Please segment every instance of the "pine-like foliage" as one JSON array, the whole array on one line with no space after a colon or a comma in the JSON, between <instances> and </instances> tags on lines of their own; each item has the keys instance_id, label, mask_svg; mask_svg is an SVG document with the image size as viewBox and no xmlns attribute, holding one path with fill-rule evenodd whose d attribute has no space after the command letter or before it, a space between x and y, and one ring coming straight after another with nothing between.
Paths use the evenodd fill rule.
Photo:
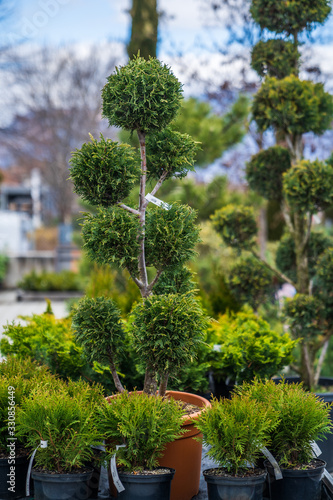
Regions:
<instances>
[{"instance_id":1,"label":"pine-like foliage","mask_svg":"<svg viewBox=\"0 0 333 500\"><path fill-rule=\"evenodd\" d=\"M207 454L219 465L234 475L241 474L243 469L254 466L256 461L261 454L261 448L269 444L270 434L275 424L273 420L274 412L270 411L267 406L261 403L245 397L234 396L230 399L213 400L211 408L202 413L196 426L203 434L203 443L209 447Z\"/></svg>"},{"instance_id":2,"label":"pine-like foliage","mask_svg":"<svg viewBox=\"0 0 333 500\"><path fill-rule=\"evenodd\" d=\"M168 398L152 397L145 394L125 392L121 394L111 398L98 408L97 415L99 426L103 434L108 439L110 456L116 452L117 464L123 467L125 471L141 471L145 469L150 470L158 465L158 460L164 451L166 444L177 439L183 432L181 428L184 411L176 401ZM116 444L126 444L123 448L116 449Z\"/></svg>"},{"instance_id":3,"label":"pine-like foliage","mask_svg":"<svg viewBox=\"0 0 333 500\"><path fill-rule=\"evenodd\" d=\"M288 384L283 381L278 385L271 380L263 382L257 379L251 384L244 383L237 391L241 396L263 403L269 408L276 412L277 425L271 432L271 443L269 447L281 466L289 468L303 466L309 462L313 456L311 446L312 442L323 439L327 433L331 432L333 427L330 417L330 411L331 405L318 398L315 394L304 390L301 384Z\"/></svg>"}]
</instances>

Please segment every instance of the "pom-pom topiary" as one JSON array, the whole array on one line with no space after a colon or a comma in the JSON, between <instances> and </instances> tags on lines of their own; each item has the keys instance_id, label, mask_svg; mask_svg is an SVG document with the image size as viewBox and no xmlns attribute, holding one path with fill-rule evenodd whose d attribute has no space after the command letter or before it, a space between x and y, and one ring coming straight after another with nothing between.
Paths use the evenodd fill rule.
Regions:
<instances>
[{"instance_id":1,"label":"pom-pom topiary","mask_svg":"<svg viewBox=\"0 0 333 500\"><path fill-rule=\"evenodd\" d=\"M226 245L239 249L248 249L252 247L254 243L254 238L257 233L257 228L254 216L253 209L246 207L239 207L232 205L228 205L225 207L216 211L212 217L213 224L216 230L222 237Z\"/></svg>"},{"instance_id":2,"label":"pom-pom topiary","mask_svg":"<svg viewBox=\"0 0 333 500\"><path fill-rule=\"evenodd\" d=\"M279 39L272 39L265 41L259 41L252 50L251 57L251 67L262 77L269 76L282 79L293 73L297 72L300 55L298 50L292 42Z\"/></svg>"}]
</instances>

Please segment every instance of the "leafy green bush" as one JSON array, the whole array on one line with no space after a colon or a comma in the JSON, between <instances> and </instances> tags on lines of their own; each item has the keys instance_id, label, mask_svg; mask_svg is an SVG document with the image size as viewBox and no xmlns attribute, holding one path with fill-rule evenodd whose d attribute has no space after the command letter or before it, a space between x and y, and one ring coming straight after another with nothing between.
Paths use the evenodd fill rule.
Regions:
<instances>
[{"instance_id":1,"label":"leafy green bush","mask_svg":"<svg viewBox=\"0 0 333 500\"><path fill-rule=\"evenodd\" d=\"M229 272L228 283L229 288L236 299L241 305L248 304L255 310L257 310L260 304L272 300L274 296L274 292L273 273L261 261L254 257L250 256L240 258L231 268Z\"/></svg>"},{"instance_id":2,"label":"leafy green bush","mask_svg":"<svg viewBox=\"0 0 333 500\"><path fill-rule=\"evenodd\" d=\"M209 447L207 454L220 466L224 468L233 475L242 475L243 469L247 469L255 464L261 453L261 448L268 445L272 429L276 424L274 412L262 403L244 397L234 396L230 399L212 400L212 406L200 415L199 420L195 425L203 434L203 443Z\"/></svg>"},{"instance_id":3,"label":"leafy green bush","mask_svg":"<svg viewBox=\"0 0 333 500\"><path fill-rule=\"evenodd\" d=\"M292 75L280 80L271 77L267 77L258 92L254 97L252 110L254 118L260 131L264 131L271 127L275 127L287 134L301 134L312 131L316 134L321 134L329 127L332 119L333 109L333 101L332 96L324 91L323 84L309 81L302 81Z\"/></svg>"},{"instance_id":4,"label":"leafy green bush","mask_svg":"<svg viewBox=\"0 0 333 500\"><path fill-rule=\"evenodd\" d=\"M135 306L132 313L131 330L135 342L134 346L141 361L158 373L166 385L169 375L175 374L181 366L191 361L195 356L197 347L201 344L203 336L208 327L208 321L199 303L190 292L184 295L173 294L151 296Z\"/></svg>"},{"instance_id":5,"label":"leafy green bush","mask_svg":"<svg viewBox=\"0 0 333 500\"><path fill-rule=\"evenodd\" d=\"M308 212L312 214L326 209L333 205L333 167L327 163L321 162L317 160L314 161L302 160L286 172L283 176L283 186L287 201L293 210L297 210L301 213Z\"/></svg>"},{"instance_id":6,"label":"leafy green bush","mask_svg":"<svg viewBox=\"0 0 333 500\"><path fill-rule=\"evenodd\" d=\"M272 330L266 321L251 312L240 312L234 315L224 315L219 317L217 322L212 323L208 338L211 349L210 359L214 376L218 379L230 379L237 383L252 380L256 377L263 378L269 378L276 374L292 361L292 351L297 341L292 341L287 333L282 335Z\"/></svg>"},{"instance_id":7,"label":"leafy green bush","mask_svg":"<svg viewBox=\"0 0 333 500\"><path fill-rule=\"evenodd\" d=\"M98 424L103 435L109 440L110 446L109 450L111 455L115 454L117 444L121 443L127 446L118 449L116 458L119 465L129 472L146 470L150 470L158 465L158 460L164 451L166 444L177 439L182 433L181 427L184 410L175 400L161 397L152 397L145 394L124 392L111 398L98 408L97 412Z\"/></svg>"},{"instance_id":8,"label":"leafy green bush","mask_svg":"<svg viewBox=\"0 0 333 500\"><path fill-rule=\"evenodd\" d=\"M33 270L32 272L24 276L22 280L18 283L18 287L24 290L31 291L81 291L83 287L78 274L72 271L64 270L57 273L43 271L40 274Z\"/></svg>"},{"instance_id":9,"label":"leafy green bush","mask_svg":"<svg viewBox=\"0 0 333 500\"><path fill-rule=\"evenodd\" d=\"M253 211L251 208L232 205L230 204L215 212L211 219L216 230L222 237L225 244L235 248L250 249L254 244L254 238L257 233L257 228Z\"/></svg>"},{"instance_id":10,"label":"leafy green bush","mask_svg":"<svg viewBox=\"0 0 333 500\"><path fill-rule=\"evenodd\" d=\"M81 382L77 388L69 393L65 383L53 389L42 387L36 387L29 396L22 403L17 413L17 433L20 438L24 439L29 447L33 449L39 445L41 440L47 441L47 448L38 448L35 458L36 466L49 471L54 471L58 473L66 473L84 467L85 463L93 457L93 451L91 446L101 444L102 438L98 431L95 419L97 404L101 404L103 400L99 387L91 387Z\"/></svg>"},{"instance_id":11,"label":"leafy green bush","mask_svg":"<svg viewBox=\"0 0 333 500\"><path fill-rule=\"evenodd\" d=\"M252 0L250 11L254 20L262 28L266 28L277 33L281 33L285 32L289 34L305 29L310 30L313 25L324 22L331 10L330 0L293 0L285 2L277 2L274 0Z\"/></svg>"},{"instance_id":12,"label":"leafy green bush","mask_svg":"<svg viewBox=\"0 0 333 500\"><path fill-rule=\"evenodd\" d=\"M167 66L156 59L151 58L147 61L140 57L136 57L125 66L116 69L115 73L109 76L102 92L103 104L103 117L108 118L110 126L114 125L129 130L138 130L143 133L158 131L164 128L175 116L180 107L182 95L182 86Z\"/></svg>"},{"instance_id":13,"label":"leafy green bush","mask_svg":"<svg viewBox=\"0 0 333 500\"><path fill-rule=\"evenodd\" d=\"M268 200L281 200L282 196L282 174L291 168L291 160L289 151L287 149L280 146L273 146L258 153L252 156L250 161L246 164L246 174L249 185L253 190Z\"/></svg>"},{"instance_id":14,"label":"leafy green bush","mask_svg":"<svg viewBox=\"0 0 333 500\"><path fill-rule=\"evenodd\" d=\"M75 184L75 192L82 196L83 200L96 205L97 204L106 207L121 201L128 196L134 184L139 181L140 173L140 157L138 151L125 144L119 144L108 139L106 141L102 135L99 142L91 136L91 142L83 144L80 150L74 152L70 161L71 165L70 171L71 177Z\"/></svg>"},{"instance_id":15,"label":"leafy green bush","mask_svg":"<svg viewBox=\"0 0 333 500\"><path fill-rule=\"evenodd\" d=\"M304 390L301 384L288 384L283 381L276 385L273 380L265 381L256 380L250 383L245 383L236 390L243 397L247 397L263 403L276 412L277 424L271 433L271 441L270 448L281 466L291 468L295 466L302 467L312 459L313 455L311 446L313 441L321 440L326 434L332 431L333 425L330 419L330 411L331 405L321 400L313 393Z\"/></svg>"},{"instance_id":16,"label":"leafy green bush","mask_svg":"<svg viewBox=\"0 0 333 500\"><path fill-rule=\"evenodd\" d=\"M296 271L296 263L295 244L294 239L291 235L287 233L281 239L276 254L276 261L277 267L291 279L295 282L297 278ZM309 275L311 279L315 276L319 257L320 257L327 248L332 245L333 240L322 232L318 231L313 231L310 235L308 244L307 253L309 271Z\"/></svg>"},{"instance_id":17,"label":"leafy green bush","mask_svg":"<svg viewBox=\"0 0 333 500\"><path fill-rule=\"evenodd\" d=\"M251 55L251 66L261 77L268 76L275 77L279 79L282 79L298 70L300 54L296 46L291 41L287 41L280 39L271 39L264 41L260 41L253 47Z\"/></svg>"}]
</instances>

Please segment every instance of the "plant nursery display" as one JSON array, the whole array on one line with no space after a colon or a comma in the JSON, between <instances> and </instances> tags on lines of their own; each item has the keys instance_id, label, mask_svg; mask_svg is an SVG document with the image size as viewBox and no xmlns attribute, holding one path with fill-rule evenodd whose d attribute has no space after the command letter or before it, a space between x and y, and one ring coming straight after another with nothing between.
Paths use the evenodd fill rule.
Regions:
<instances>
[{"instance_id":1,"label":"plant nursery display","mask_svg":"<svg viewBox=\"0 0 333 500\"><path fill-rule=\"evenodd\" d=\"M248 397L233 395L231 399L214 399L211 408L207 409L200 417L196 425L203 434L203 441L209 448L208 455L217 463L219 467L202 471L207 484L209 500L219 500L243 498L248 498L252 500L259 500L263 498L264 485L267 475L264 469L256 467L256 461L262 454L261 449L269 444L271 432L276 425L276 415L274 411L264 404Z\"/></svg>"},{"instance_id":2,"label":"plant nursery display","mask_svg":"<svg viewBox=\"0 0 333 500\"><path fill-rule=\"evenodd\" d=\"M98 140L93 138L72 154L70 171L76 193L96 208L95 214L85 214L82 226L84 248L91 259L99 264L111 264L127 270L140 292L141 298L126 319L126 326L132 339L132 345L145 369L143 394L165 396L169 379L194 358L208 326L208 321L194 293L190 273L183 267L195 254L194 248L199 239L199 229L195 222L196 212L188 206L177 203L168 205L155 196L165 180L174 177L183 178L193 168L195 155L199 146L190 136L175 131L169 126L179 110L182 97L182 85L167 66L156 59L145 60L138 56L110 75L102 91L103 113L109 124L137 134L140 146L139 151L127 144L115 142L102 136ZM125 391L126 383L119 374L119 359L125 334L125 325L119 309L112 300L104 297L82 299L74 311L73 327L77 340L84 350L90 362L101 362L109 366L117 392L121 394ZM191 478L190 490L178 500L188 500L198 492L200 468L195 465L196 479ZM171 491L185 481L178 466ZM207 404L198 396L198 410ZM172 493L172 498L176 500L178 493ZM169 287L173 281L177 286ZM200 446L196 453L201 454Z\"/></svg>"},{"instance_id":3,"label":"plant nursery display","mask_svg":"<svg viewBox=\"0 0 333 500\"><path fill-rule=\"evenodd\" d=\"M279 203L285 223L285 233L281 240L277 251L276 266L271 265L261 258L256 248L257 228L253 214L248 207L225 207L215 213L213 220L216 229L227 245L245 253L240 262L233 267L230 279L231 287L238 299L249 303L256 309L260 303L270 300L272 276L277 276L280 283L287 282L295 288L296 294L285 306L286 321L294 338L299 340L300 361L291 367L299 374L307 389L315 389L319 379L321 369L332 333L333 244L331 239L323 235L314 228L314 215L324 211L333 205L333 156L324 161L317 159L310 160L304 157L303 135L307 133L322 134L329 128L333 117L333 97L324 90L323 84L300 79L300 47L305 31L309 32L316 26L326 20L331 10L331 3L327 0L316 0L309 5L307 0L296 0L289 2L273 2L269 0L252 0L250 10L254 21L262 31L262 39L252 50L252 66L262 78L262 85L253 100L252 115L259 132L263 134L268 130L274 131L276 144L255 154L247 164L246 175L250 188L268 200L275 200Z\"/></svg>"},{"instance_id":4,"label":"plant nursery display","mask_svg":"<svg viewBox=\"0 0 333 500\"><path fill-rule=\"evenodd\" d=\"M313 458L313 443L326 437L327 433L332 433L333 425L330 419L330 411L331 405L321 400L313 393L306 391L301 384L289 384L283 381L277 385L273 380L263 381L256 379L251 383L245 383L236 390L241 397L245 397L263 404L276 413L275 424L270 431L270 438L269 449L281 467L283 479L275 480L273 467L267 464L271 500L279 500L283 498L292 498L296 500L321 500L321 481L325 465L324 461Z\"/></svg>"}]
</instances>

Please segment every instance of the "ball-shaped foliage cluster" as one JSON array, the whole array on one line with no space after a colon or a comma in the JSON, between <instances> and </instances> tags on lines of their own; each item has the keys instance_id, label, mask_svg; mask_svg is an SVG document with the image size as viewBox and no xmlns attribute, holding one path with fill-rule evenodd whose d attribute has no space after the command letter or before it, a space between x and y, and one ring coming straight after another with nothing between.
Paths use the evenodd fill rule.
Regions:
<instances>
[{"instance_id":1,"label":"ball-shaped foliage cluster","mask_svg":"<svg viewBox=\"0 0 333 500\"><path fill-rule=\"evenodd\" d=\"M320 315L321 310L320 303L315 297L303 294L297 294L291 299L287 299L284 305L283 310L284 318L288 325L293 338L298 339L314 339L323 332L321 328Z\"/></svg>"},{"instance_id":2,"label":"ball-shaped foliage cluster","mask_svg":"<svg viewBox=\"0 0 333 500\"><path fill-rule=\"evenodd\" d=\"M193 280L193 274L188 268L184 267L174 269L170 269L163 272L160 277L153 289L154 294L158 295L171 294L184 294L191 291L194 291L196 285Z\"/></svg>"},{"instance_id":3,"label":"ball-shaped foliage cluster","mask_svg":"<svg viewBox=\"0 0 333 500\"><path fill-rule=\"evenodd\" d=\"M80 300L74 311L72 322L72 327L78 344L82 346L88 361L92 363L95 361L103 363L109 363L111 358L114 362L122 349L124 334L121 317L121 313L113 300L105 297L90 298L86 297Z\"/></svg>"},{"instance_id":4,"label":"ball-shaped foliage cluster","mask_svg":"<svg viewBox=\"0 0 333 500\"><path fill-rule=\"evenodd\" d=\"M179 267L196 255L194 248L199 239L199 228L195 223L196 215L196 211L188 206L174 203L168 211L160 207L148 209L146 215L146 237L145 244L147 264L158 269L171 268Z\"/></svg>"},{"instance_id":5,"label":"ball-shaped foliage cluster","mask_svg":"<svg viewBox=\"0 0 333 500\"><path fill-rule=\"evenodd\" d=\"M327 208L333 204L333 167L318 160L312 162L308 160L302 160L286 172L283 176L283 188L288 202L292 209L302 212L307 212L314 213Z\"/></svg>"},{"instance_id":6,"label":"ball-shaped foliage cluster","mask_svg":"<svg viewBox=\"0 0 333 500\"><path fill-rule=\"evenodd\" d=\"M252 247L254 243L254 238L257 233L257 228L252 208L232 205L227 205L227 206L216 211L212 217L213 225L215 229L221 236L226 245L239 249L247 249Z\"/></svg>"},{"instance_id":7,"label":"ball-shaped foliage cluster","mask_svg":"<svg viewBox=\"0 0 333 500\"><path fill-rule=\"evenodd\" d=\"M291 75L281 80L274 78L267 78L254 98L252 108L253 117L257 124L260 131L264 131L270 127L280 130L288 134L301 134L312 131L316 134L321 134L330 127L330 123L333 117L333 98L330 94L325 92L322 84L298 79L295 75Z\"/></svg>"},{"instance_id":8,"label":"ball-shaped foliage cluster","mask_svg":"<svg viewBox=\"0 0 333 500\"><path fill-rule=\"evenodd\" d=\"M108 210L104 209L100 209L96 215L86 214L84 221L82 232L84 243L84 248L90 258L100 264L107 264L114 263L123 268L127 268L131 274L137 274L137 260L140 249L140 244L137 238L140 233L139 218L118 207L113 207Z\"/></svg>"},{"instance_id":9,"label":"ball-shaped foliage cluster","mask_svg":"<svg viewBox=\"0 0 333 500\"><path fill-rule=\"evenodd\" d=\"M131 329L135 343L135 348L141 360L145 362L147 366L161 374L167 372L174 373L184 364L190 362L195 355L198 347L201 343L205 332L208 327L208 321L199 304L192 293L184 294L153 295L137 305L133 310Z\"/></svg>"},{"instance_id":10,"label":"ball-shaped foliage cluster","mask_svg":"<svg viewBox=\"0 0 333 500\"><path fill-rule=\"evenodd\" d=\"M195 155L200 146L187 134L182 134L167 128L159 132L147 137L147 161L148 177L158 179L164 174L165 179L172 177L184 178L190 170L194 170Z\"/></svg>"},{"instance_id":11,"label":"ball-shaped foliage cluster","mask_svg":"<svg viewBox=\"0 0 333 500\"><path fill-rule=\"evenodd\" d=\"M295 247L295 242L293 236L288 233L281 238L276 255L276 264L279 270L282 272L295 283L297 282L297 271ZM307 251L309 275L311 280L316 274L316 267L319 258L324 251L331 246L333 242L331 238L320 232L311 232Z\"/></svg>"},{"instance_id":12,"label":"ball-shaped foliage cluster","mask_svg":"<svg viewBox=\"0 0 333 500\"><path fill-rule=\"evenodd\" d=\"M251 57L251 67L262 77L268 76L282 79L296 72L298 68L300 53L292 42L279 39L271 39L266 41L259 41L252 50Z\"/></svg>"},{"instance_id":13,"label":"ball-shaped foliage cluster","mask_svg":"<svg viewBox=\"0 0 333 500\"><path fill-rule=\"evenodd\" d=\"M252 0L250 12L255 22L259 24L262 29L266 28L271 31L278 33L283 33L290 34L301 31L304 29L310 30L316 24L324 22L331 10L331 4L330 0L291 0L287 1L265 0Z\"/></svg>"},{"instance_id":14,"label":"ball-shaped foliage cluster","mask_svg":"<svg viewBox=\"0 0 333 500\"><path fill-rule=\"evenodd\" d=\"M274 295L273 274L262 262L253 257L249 256L241 259L231 267L228 280L228 285L235 298L242 304L248 304L256 311L261 303L272 301L273 295Z\"/></svg>"},{"instance_id":15,"label":"ball-shaped foliage cluster","mask_svg":"<svg viewBox=\"0 0 333 500\"><path fill-rule=\"evenodd\" d=\"M174 118L181 104L182 92L182 85L166 65L162 64L159 60L151 58L148 61L140 57L136 57L125 66L116 68L116 72L108 77L107 82L102 91L103 105L103 116L108 119L110 126L114 125L130 131L136 130L146 133L161 130Z\"/></svg>"},{"instance_id":16,"label":"ball-shaped foliage cluster","mask_svg":"<svg viewBox=\"0 0 333 500\"><path fill-rule=\"evenodd\" d=\"M119 202L128 196L135 182L139 179L141 171L140 164L140 155L135 149L126 144L119 144L108 139L105 140L102 134L100 142L93 138L90 143L84 143L80 149L74 152L70 161L71 165L70 173L74 184L74 191L81 196L84 200L93 205L101 205L106 207Z\"/></svg>"},{"instance_id":17,"label":"ball-shaped foliage cluster","mask_svg":"<svg viewBox=\"0 0 333 500\"><path fill-rule=\"evenodd\" d=\"M282 174L288 170L291 166L291 160L289 151L287 149L280 146L274 146L259 152L253 156L246 166L246 177L250 187L260 195L269 200L281 200L282 196Z\"/></svg>"}]
</instances>

